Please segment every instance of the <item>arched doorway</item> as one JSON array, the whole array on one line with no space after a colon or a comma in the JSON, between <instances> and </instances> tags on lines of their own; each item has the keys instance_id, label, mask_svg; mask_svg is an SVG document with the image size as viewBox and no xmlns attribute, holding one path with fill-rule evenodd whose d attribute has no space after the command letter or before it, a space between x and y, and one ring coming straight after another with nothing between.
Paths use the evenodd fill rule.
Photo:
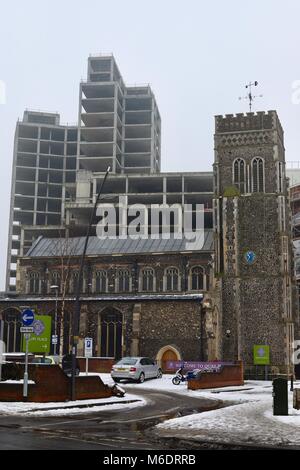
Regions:
<instances>
[{"instance_id":1,"label":"arched doorway","mask_svg":"<svg viewBox=\"0 0 300 470\"><path fill-rule=\"evenodd\" d=\"M164 346L166 347L161 348L157 354L156 359L161 368L165 371L168 370L167 363L171 361L180 361L182 360L181 355L177 348L171 345Z\"/></svg>"},{"instance_id":2,"label":"arched doorway","mask_svg":"<svg viewBox=\"0 0 300 470\"><path fill-rule=\"evenodd\" d=\"M21 317L21 312L18 308L10 307L1 312L2 318L4 325L3 337L3 341L5 345L5 352L21 352L21 338L20 327L22 326Z\"/></svg>"},{"instance_id":3,"label":"arched doorway","mask_svg":"<svg viewBox=\"0 0 300 470\"><path fill-rule=\"evenodd\" d=\"M99 352L101 357L113 357L116 359L122 358L122 345L123 323L122 313L112 307L107 308L99 314L99 333L98 337L99 345Z\"/></svg>"}]
</instances>

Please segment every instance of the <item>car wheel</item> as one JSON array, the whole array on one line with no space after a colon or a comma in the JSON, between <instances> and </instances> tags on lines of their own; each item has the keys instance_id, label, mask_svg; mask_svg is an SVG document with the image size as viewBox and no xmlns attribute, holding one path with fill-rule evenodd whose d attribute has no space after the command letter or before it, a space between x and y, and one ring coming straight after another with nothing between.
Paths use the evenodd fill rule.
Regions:
<instances>
[{"instance_id":1,"label":"car wheel","mask_svg":"<svg viewBox=\"0 0 300 470\"><path fill-rule=\"evenodd\" d=\"M157 374L157 378L160 379L161 379L163 374L161 369L159 369Z\"/></svg>"},{"instance_id":2,"label":"car wheel","mask_svg":"<svg viewBox=\"0 0 300 470\"><path fill-rule=\"evenodd\" d=\"M145 374L142 372L139 377L138 382L139 383L143 383L145 380Z\"/></svg>"}]
</instances>

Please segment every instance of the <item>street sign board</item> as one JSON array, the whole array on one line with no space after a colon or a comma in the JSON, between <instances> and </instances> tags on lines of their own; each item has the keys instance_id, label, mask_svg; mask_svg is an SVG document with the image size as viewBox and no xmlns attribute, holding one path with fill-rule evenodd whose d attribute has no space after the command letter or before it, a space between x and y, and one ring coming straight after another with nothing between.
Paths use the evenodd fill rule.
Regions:
<instances>
[{"instance_id":1,"label":"street sign board","mask_svg":"<svg viewBox=\"0 0 300 470\"><path fill-rule=\"evenodd\" d=\"M58 335L52 335L51 341L53 345L58 343Z\"/></svg>"},{"instance_id":2,"label":"street sign board","mask_svg":"<svg viewBox=\"0 0 300 470\"><path fill-rule=\"evenodd\" d=\"M91 338L85 338L85 357L92 357L93 351L92 353L93 347L93 339Z\"/></svg>"},{"instance_id":3,"label":"street sign board","mask_svg":"<svg viewBox=\"0 0 300 470\"><path fill-rule=\"evenodd\" d=\"M20 327L20 332L24 334L31 333L33 333L33 327Z\"/></svg>"},{"instance_id":4,"label":"street sign board","mask_svg":"<svg viewBox=\"0 0 300 470\"><path fill-rule=\"evenodd\" d=\"M253 348L253 357L254 365L269 365L270 363L270 346L268 345L254 345Z\"/></svg>"},{"instance_id":5,"label":"street sign board","mask_svg":"<svg viewBox=\"0 0 300 470\"><path fill-rule=\"evenodd\" d=\"M30 309L24 309L22 313L22 318L23 326L28 326L32 325L32 324L34 320L34 312Z\"/></svg>"},{"instance_id":6,"label":"street sign board","mask_svg":"<svg viewBox=\"0 0 300 470\"><path fill-rule=\"evenodd\" d=\"M43 315L35 315L34 321L32 325L33 332L29 341L28 346L28 351L32 353L42 353L49 354L50 350L51 334L51 320L52 320L51 316ZM25 351L25 345L23 341L23 351Z\"/></svg>"}]
</instances>

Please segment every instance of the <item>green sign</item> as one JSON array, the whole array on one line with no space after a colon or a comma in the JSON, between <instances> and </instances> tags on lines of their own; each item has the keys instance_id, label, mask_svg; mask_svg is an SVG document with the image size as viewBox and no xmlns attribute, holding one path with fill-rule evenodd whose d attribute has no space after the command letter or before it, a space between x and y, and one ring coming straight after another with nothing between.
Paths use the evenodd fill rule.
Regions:
<instances>
[{"instance_id":1,"label":"green sign","mask_svg":"<svg viewBox=\"0 0 300 470\"><path fill-rule=\"evenodd\" d=\"M254 365L269 365L270 363L270 346L266 345L254 345L253 348L253 353Z\"/></svg>"},{"instance_id":2,"label":"green sign","mask_svg":"<svg viewBox=\"0 0 300 470\"><path fill-rule=\"evenodd\" d=\"M28 343L29 352L34 353L42 353L49 354L50 350L51 330L51 316L41 315L35 315L34 321L32 325L34 332L30 334L29 345ZM25 342L23 337L22 348L23 352L25 352Z\"/></svg>"}]
</instances>

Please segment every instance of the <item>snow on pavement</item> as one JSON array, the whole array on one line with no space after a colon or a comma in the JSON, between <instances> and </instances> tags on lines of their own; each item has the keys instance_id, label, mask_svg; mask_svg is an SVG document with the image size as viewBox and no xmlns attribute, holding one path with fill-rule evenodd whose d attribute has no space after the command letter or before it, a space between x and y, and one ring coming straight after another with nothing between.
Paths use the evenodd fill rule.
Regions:
<instances>
[{"instance_id":1,"label":"snow on pavement","mask_svg":"<svg viewBox=\"0 0 300 470\"><path fill-rule=\"evenodd\" d=\"M263 381L246 381L244 386L192 391L187 389L186 382L174 387L172 383L172 375L165 375L160 379L147 380L143 384L129 383L121 383L122 388L130 387L130 391L136 389L135 391L151 390L177 393L188 396L225 402L226 407L169 420L156 426L156 430L163 436L173 436L211 442L281 446L300 446L300 411L292 409L292 392L289 392L289 416L272 416L272 383ZM125 408L131 408L145 405L146 402L142 396L126 393L124 398L112 397L108 399L90 400L79 400L71 405L96 404L100 405L89 408L82 408L64 409L72 403L0 403L0 414L46 416L59 416L82 413L88 413ZM104 383L111 385L114 383L110 374L95 374L100 376ZM140 400L130 404L123 403L127 400ZM300 387L300 383L296 382L295 387ZM56 410L44 410L52 407ZM104 402L105 406L99 406ZM117 404L110 404L117 401Z\"/></svg>"},{"instance_id":2,"label":"snow on pavement","mask_svg":"<svg viewBox=\"0 0 300 470\"><path fill-rule=\"evenodd\" d=\"M300 421L300 411L292 409L292 392L289 392L289 416L282 417L273 416L272 382L265 382L247 381L243 387L230 387L214 390L196 391L197 396L208 398L215 397L226 402L231 402L230 406L206 412L191 415L166 421L155 428L163 435L182 436L183 433L193 439L204 441L228 443L253 444L273 446L287 446L300 445L300 435L299 431Z\"/></svg>"},{"instance_id":3,"label":"snow on pavement","mask_svg":"<svg viewBox=\"0 0 300 470\"><path fill-rule=\"evenodd\" d=\"M289 416L273 416L272 381L245 381L245 385L230 387L192 391L187 389L186 382L174 387L172 383L172 375L164 375L162 379L158 379L146 381L142 384L121 384L126 390L126 385L142 391L143 389L167 391L189 396L223 401L226 407L165 421L155 427L161 435L176 436L214 442L224 442L273 446L300 446L300 410L293 409L293 393L289 391ZM104 382L111 380L110 374L100 374ZM300 382L296 382L294 387L300 387Z\"/></svg>"},{"instance_id":4,"label":"snow on pavement","mask_svg":"<svg viewBox=\"0 0 300 470\"><path fill-rule=\"evenodd\" d=\"M79 400L71 402L59 402L39 403L29 402L25 403L21 402L0 402L0 415L19 415L21 414L27 416L58 416L74 414L98 412L101 411L108 411L123 408L131 408L145 405L146 401L140 396L130 394L126 394L124 398L112 397L99 399L83 400ZM76 408L76 406L88 405L91 407ZM125 403L132 400L136 401L132 403ZM65 408L70 406L74 406L74 408ZM54 408L56 409L47 410L47 408Z\"/></svg>"}]
</instances>

